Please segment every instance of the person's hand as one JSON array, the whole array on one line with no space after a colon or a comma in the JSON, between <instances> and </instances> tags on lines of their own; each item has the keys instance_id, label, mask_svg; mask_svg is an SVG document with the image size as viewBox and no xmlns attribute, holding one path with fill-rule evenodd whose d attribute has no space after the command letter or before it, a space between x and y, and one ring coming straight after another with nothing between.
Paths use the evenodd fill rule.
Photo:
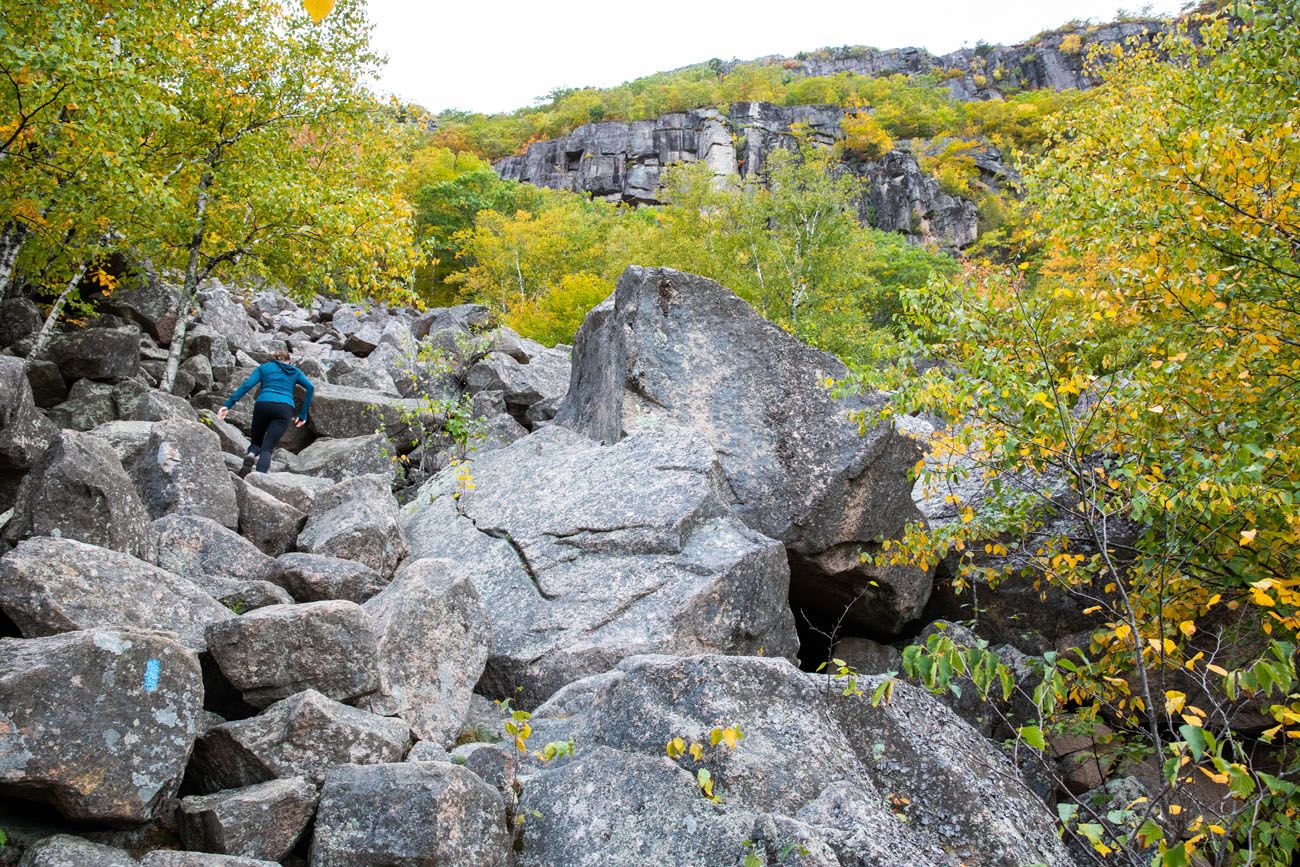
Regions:
<instances>
[{"instance_id":1,"label":"person's hand","mask_svg":"<svg viewBox=\"0 0 1300 867\"><path fill-rule=\"evenodd\" d=\"M297 427L303 427L306 423L306 419L297 418L299 419L295 419L294 424Z\"/></svg>"},{"instance_id":2,"label":"person's hand","mask_svg":"<svg viewBox=\"0 0 1300 867\"><path fill-rule=\"evenodd\" d=\"M228 412L228 408L223 406L217 411L216 415L217 419L223 421L226 419Z\"/></svg>"}]
</instances>

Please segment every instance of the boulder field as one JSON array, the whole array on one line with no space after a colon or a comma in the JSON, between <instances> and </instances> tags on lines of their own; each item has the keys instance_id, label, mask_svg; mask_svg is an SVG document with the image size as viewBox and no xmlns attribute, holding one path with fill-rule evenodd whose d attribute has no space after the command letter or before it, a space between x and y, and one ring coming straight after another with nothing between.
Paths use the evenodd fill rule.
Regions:
<instances>
[{"instance_id":1,"label":"boulder field","mask_svg":"<svg viewBox=\"0 0 1300 867\"><path fill-rule=\"evenodd\" d=\"M498 326L476 304L422 312L318 299L305 308L276 293L207 285L171 391L158 390L176 321L175 291L156 279L117 294L85 326L60 333L36 364L22 358L38 318L7 320L0 349L0 742L0 865L448 865L452 867L583 867L587 865L1074 865L1050 807L998 744L980 712L897 681L882 702L871 696L897 669L897 648L924 627L934 573L871 567L864 557L923 517L907 474L924 453L924 422L871 423L888 394L833 399L824 382L847 373L838 359L798 343L717 282L674 271L631 267L567 346L545 347ZM267 474L240 475L253 397L218 421L214 411L255 366L286 347L317 386L309 424L282 439ZM859 691L815 671L828 649L817 633L834 633L840 654L862 660ZM450 401L475 417L468 437L440 423Z\"/></svg>"}]
</instances>

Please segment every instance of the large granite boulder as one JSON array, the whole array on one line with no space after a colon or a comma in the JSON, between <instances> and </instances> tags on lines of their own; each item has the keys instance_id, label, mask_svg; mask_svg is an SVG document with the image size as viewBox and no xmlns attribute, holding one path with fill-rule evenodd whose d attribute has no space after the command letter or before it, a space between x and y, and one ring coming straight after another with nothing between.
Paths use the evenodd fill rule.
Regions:
<instances>
[{"instance_id":1,"label":"large granite boulder","mask_svg":"<svg viewBox=\"0 0 1300 867\"><path fill-rule=\"evenodd\" d=\"M152 522L158 549L158 566L206 587L210 580L265 581L270 577L274 561L245 538L208 518L183 515L169 515Z\"/></svg>"},{"instance_id":2,"label":"large granite boulder","mask_svg":"<svg viewBox=\"0 0 1300 867\"><path fill-rule=\"evenodd\" d=\"M171 514L206 517L232 530L237 529L239 513L234 486L222 455L221 442L216 433L197 421L171 419L155 423L144 454L128 468L134 477L151 516L156 519Z\"/></svg>"},{"instance_id":3,"label":"large granite boulder","mask_svg":"<svg viewBox=\"0 0 1300 867\"><path fill-rule=\"evenodd\" d=\"M410 730L403 721L379 716L334 701L310 689L271 705L257 717L222 723L205 731L195 744L194 755L186 774L186 786L197 793L210 794L224 790L243 788L274 779L301 776L319 784L328 770L338 765L400 762L410 744Z\"/></svg>"},{"instance_id":4,"label":"large granite boulder","mask_svg":"<svg viewBox=\"0 0 1300 867\"><path fill-rule=\"evenodd\" d=\"M408 723L417 739L437 742L449 748L457 738L469 707L474 686L482 675L488 655L489 625L478 594L466 571L447 560L422 559L406 565L385 589L365 603L364 610L372 617L378 638L377 659L379 689L359 703L378 714L399 716Z\"/></svg>"},{"instance_id":5,"label":"large granite boulder","mask_svg":"<svg viewBox=\"0 0 1300 867\"><path fill-rule=\"evenodd\" d=\"M58 435L59 429L37 410L32 390L22 359L0 355L0 512L13 505L22 476L36 464Z\"/></svg>"},{"instance_id":6,"label":"large granite boulder","mask_svg":"<svg viewBox=\"0 0 1300 867\"><path fill-rule=\"evenodd\" d=\"M127 379L113 387L113 396L117 410L117 417L122 420L155 422L169 419L198 420L198 415L189 402L181 397L155 389L135 379Z\"/></svg>"},{"instance_id":7,"label":"large granite boulder","mask_svg":"<svg viewBox=\"0 0 1300 867\"><path fill-rule=\"evenodd\" d=\"M162 345L169 345L177 326L179 293L177 288L159 279L156 275L138 271L128 283L114 291L106 300L106 308L113 313L137 325Z\"/></svg>"},{"instance_id":8,"label":"large granite boulder","mask_svg":"<svg viewBox=\"0 0 1300 867\"><path fill-rule=\"evenodd\" d=\"M87 379L79 379L71 385L66 400L50 409L48 414L51 421L61 428L79 431L87 431L99 425L113 421L116 417L116 405L113 395L113 386Z\"/></svg>"},{"instance_id":9,"label":"large granite boulder","mask_svg":"<svg viewBox=\"0 0 1300 867\"><path fill-rule=\"evenodd\" d=\"M314 815L318 800L318 788L302 776L277 779L240 789L223 791L211 795L186 797L181 801L178 822L180 837L187 847L194 850L280 862L292 851Z\"/></svg>"},{"instance_id":10,"label":"large granite boulder","mask_svg":"<svg viewBox=\"0 0 1300 867\"><path fill-rule=\"evenodd\" d=\"M140 363L140 331L134 327L120 328L89 328L55 335L49 342L47 351L67 379L85 378L98 381L116 381L134 376L138 372Z\"/></svg>"},{"instance_id":11,"label":"large granite boulder","mask_svg":"<svg viewBox=\"0 0 1300 867\"><path fill-rule=\"evenodd\" d=\"M872 569L859 556L878 550L880 541L898 536L907 522L920 519L906 474L921 456L921 443L889 424L870 421L885 400L880 394L840 401L830 395L825 380L846 376L846 367L832 356L806 346L757 314L748 304L715 281L667 269L632 267L623 274L613 295L589 313L574 342L572 383L555 421L605 443L670 422L691 428L716 450L737 515L751 527L784 543L790 554L795 604L835 620L851 605L844 622L850 626L895 633L921 613L931 591L932 573L908 568ZM848 414L866 413L865 432Z\"/></svg>"},{"instance_id":12,"label":"large granite boulder","mask_svg":"<svg viewBox=\"0 0 1300 867\"><path fill-rule=\"evenodd\" d=\"M506 867L510 841L505 825L505 812L499 793L468 769L447 763L405 763L340 767L326 776L310 854L311 867L351 867L355 865L446 864L461 867Z\"/></svg>"},{"instance_id":13,"label":"large granite boulder","mask_svg":"<svg viewBox=\"0 0 1300 867\"><path fill-rule=\"evenodd\" d=\"M374 691L378 686L376 667L377 640L374 621L359 605L341 600L316 603L275 605L256 609L239 617L212 624L207 634L208 649L229 682L242 693L244 700L255 707L263 707L310 688L336 700L349 701Z\"/></svg>"},{"instance_id":14,"label":"large granite boulder","mask_svg":"<svg viewBox=\"0 0 1300 867\"><path fill-rule=\"evenodd\" d=\"M474 490L463 490L460 469L449 469L425 485L404 512L413 557L445 557L463 563L483 602L491 627L491 651L482 687L491 695L537 702L572 680L606 670L628 655L647 652L686 654L722 652L793 656L798 646L787 600L788 569L781 545L744 526L730 513L723 477L714 454L696 433L676 428L640 432L613 446L602 446L566 428L551 426L469 463Z\"/></svg>"},{"instance_id":15,"label":"large granite boulder","mask_svg":"<svg viewBox=\"0 0 1300 867\"><path fill-rule=\"evenodd\" d=\"M82 838L64 834L57 834L38 841L26 849L18 863L18 867L138 867L138 861L122 849L91 842Z\"/></svg>"},{"instance_id":16,"label":"large granite boulder","mask_svg":"<svg viewBox=\"0 0 1300 867\"><path fill-rule=\"evenodd\" d=\"M544 400L558 400L564 396L569 387L571 373L569 353L558 349L550 349L537 345L529 348L528 354L518 353L522 360L504 351L494 351L472 366L466 374L466 388L472 394L488 391L499 391L512 414L522 419L530 407Z\"/></svg>"},{"instance_id":17,"label":"large granite boulder","mask_svg":"<svg viewBox=\"0 0 1300 867\"><path fill-rule=\"evenodd\" d=\"M150 560L155 558L155 547L145 507L113 448L100 439L83 433L63 430L50 444L48 449L27 474L18 490L13 517L5 529L5 540L11 544L35 536L51 536L79 540Z\"/></svg>"},{"instance_id":18,"label":"large granite boulder","mask_svg":"<svg viewBox=\"0 0 1300 867\"><path fill-rule=\"evenodd\" d=\"M198 652L207 649L203 633L208 625L231 619L234 615L196 583L126 554L68 539L39 537L24 541L0 559L0 607L27 638L101 627L147 630L166 630L175 634L184 646Z\"/></svg>"},{"instance_id":19,"label":"large granite boulder","mask_svg":"<svg viewBox=\"0 0 1300 867\"><path fill-rule=\"evenodd\" d=\"M269 580L288 591L293 598L301 603L339 599L361 604L378 593L388 584L387 579L366 565L353 561L320 555L301 553L288 553L276 558Z\"/></svg>"},{"instance_id":20,"label":"large granite boulder","mask_svg":"<svg viewBox=\"0 0 1300 867\"><path fill-rule=\"evenodd\" d=\"M235 856L160 849L146 853L140 861L141 867L278 867L278 862Z\"/></svg>"},{"instance_id":21,"label":"large granite boulder","mask_svg":"<svg viewBox=\"0 0 1300 867\"><path fill-rule=\"evenodd\" d=\"M44 323L39 309L34 302L27 298L11 297L0 301L0 348L8 347L36 334Z\"/></svg>"},{"instance_id":22,"label":"large granite boulder","mask_svg":"<svg viewBox=\"0 0 1300 867\"><path fill-rule=\"evenodd\" d=\"M382 432L401 450L407 450L411 420L427 410L427 405L418 400L396 397L377 391L340 385L323 384L316 387L308 423L319 436L341 439L364 436Z\"/></svg>"},{"instance_id":23,"label":"large granite boulder","mask_svg":"<svg viewBox=\"0 0 1300 867\"><path fill-rule=\"evenodd\" d=\"M315 499L312 512L296 542L300 551L358 561L384 575L392 575L408 551L399 518L397 502L385 477L372 474L350 478L319 494Z\"/></svg>"},{"instance_id":24,"label":"large granite boulder","mask_svg":"<svg viewBox=\"0 0 1300 867\"><path fill-rule=\"evenodd\" d=\"M306 515L312 511L315 499L318 494L332 486L333 482L329 479L313 476L282 472L252 473L245 480L248 486L256 488L268 493Z\"/></svg>"},{"instance_id":25,"label":"large granite boulder","mask_svg":"<svg viewBox=\"0 0 1300 867\"><path fill-rule=\"evenodd\" d=\"M175 793L197 732L203 699L202 677L196 654L160 633L95 629L42 638L0 639L0 795L46 802L71 820L119 824L144 823L156 815L164 801Z\"/></svg>"},{"instance_id":26,"label":"large granite boulder","mask_svg":"<svg viewBox=\"0 0 1300 867\"><path fill-rule=\"evenodd\" d=\"M235 484L239 509L239 529L242 536L267 555L274 557L293 551L307 518L305 513L267 492L241 479ZM264 474L251 473L253 478Z\"/></svg>"},{"instance_id":27,"label":"large granite boulder","mask_svg":"<svg viewBox=\"0 0 1300 867\"><path fill-rule=\"evenodd\" d=\"M891 698L874 704L870 695L884 678L871 676L860 682L867 695L845 695L841 684L799 671L784 660L712 656L691 658L641 657L626 660L614 671L572 684L533 713L533 738L538 742L571 738L583 745L575 762L558 761L528 777L520 810L526 816L517 863L523 867L576 867L599 863L593 853L620 853L627 863L714 864L743 859L743 839L758 844L760 854L774 855L785 840L804 846L823 864L987 865L1073 867L1048 808L1025 788L1010 760L930 696L902 682L894 685ZM665 756L665 745L675 737L705 745L701 758ZM719 726L737 726L744 736L733 749L722 743L710 747L710 731ZM698 769L709 770L720 805L707 804L695 784Z\"/></svg>"},{"instance_id":28,"label":"large granite boulder","mask_svg":"<svg viewBox=\"0 0 1300 867\"><path fill-rule=\"evenodd\" d=\"M356 475L378 474L390 479L394 475L396 455L388 438L383 434L374 434L341 439L319 439L296 454L287 457L287 468L290 473L308 476L322 477L340 481Z\"/></svg>"}]
</instances>

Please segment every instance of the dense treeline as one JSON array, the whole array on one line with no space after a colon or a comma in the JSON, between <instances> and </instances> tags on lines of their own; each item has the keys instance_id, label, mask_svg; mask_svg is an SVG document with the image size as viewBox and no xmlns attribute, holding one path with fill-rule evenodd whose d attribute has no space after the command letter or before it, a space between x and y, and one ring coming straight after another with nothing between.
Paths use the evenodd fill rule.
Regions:
<instances>
[{"instance_id":1,"label":"dense treeline","mask_svg":"<svg viewBox=\"0 0 1300 867\"><path fill-rule=\"evenodd\" d=\"M1029 681L1038 723L1019 730L1022 746L1082 733L1112 774L1140 777L1148 795L1099 809L1072 808L1061 815L1101 855L1126 863L1290 865L1296 852L1300 723L1296 671L1300 570L1294 552L1300 537L1300 404L1294 399L1300 360L1300 115L1300 4L1236 3L1238 19L1208 18L1106 68L1105 83L1048 126L1048 155L1030 172L1025 221L1012 246L1018 265L971 264L959 279L939 280L904 296L907 357L944 361L921 375L908 363L864 373L864 380L898 389L890 412L929 410L952 424L934 440L923 478L935 496L946 497L961 518L938 528L917 526L884 557L891 562L929 562L946 555L956 584L977 593L1006 582L1073 600L1091 625L1085 642L1042 657ZM1000 695L1007 668L939 639L911 667L939 686L954 672L979 668L983 688Z\"/></svg>"}]
</instances>

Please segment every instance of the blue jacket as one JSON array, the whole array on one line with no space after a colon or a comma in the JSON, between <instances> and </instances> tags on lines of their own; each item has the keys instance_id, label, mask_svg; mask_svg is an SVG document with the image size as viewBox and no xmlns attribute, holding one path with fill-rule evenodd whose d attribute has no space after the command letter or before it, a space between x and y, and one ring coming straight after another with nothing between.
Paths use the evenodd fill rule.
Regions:
<instances>
[{"instance_id":1,"label":"blue jacket","mask_svg":"<svg viewBox=\"0 0 1300 867\"><path fill-rule=\"evenodd\" d=\"M295 407L294 386L299 383L305 390L304 402L298 414L299 419L306 420L313 397L314 388L310 380L296 367L288 363L277 361L271 361L261 364L224 404L229 409L255 385L261 384L256 398L257 402L268 402L283 403Z\"/></svg>"}]
</instances>

